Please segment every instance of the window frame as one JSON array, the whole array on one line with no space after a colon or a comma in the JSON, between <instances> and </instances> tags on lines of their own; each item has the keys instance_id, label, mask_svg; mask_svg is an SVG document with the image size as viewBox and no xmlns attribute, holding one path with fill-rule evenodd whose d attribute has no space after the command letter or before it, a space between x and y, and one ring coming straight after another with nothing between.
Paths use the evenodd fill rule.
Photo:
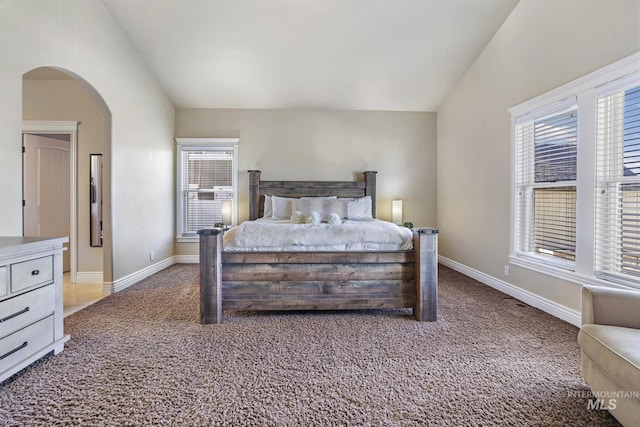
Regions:
<instances>
[{"instance_id":1,"label":"window frame","mask_svg":"<svg viewBox=\"0 0 640 427\"><path fill-rule=\"evenodd\" d=\"M605 207L598 206L598 201L609 206L611 196L602 191L614 187L616 195L613 199L624 197L622 187L628 185L640 185L640 175L630 176L618 176L616 172L612 174L611 157L607 156L602 162L595 166L600 168L601 173L596 175L596 204L595 208L596 222L596 239L602 231L598 215L603 215L607 217L616 217L615 222L621 226L623 222L624 208L617 202L617 212L612 212ZM609 256L600 254L596 248L594 264L594 274L603 280L610 281L633 287L640 287L640 277L626 274L621 271L613 271L608 268ZM624 91L640 87L640 72L638 72L601 87L596 91L596 102L611 95L618 94L622 96L622 104L624 104ZM624 168L624 158L614 160L619 168ZM601 239L606 243L611 241L610 236L606 236ZM623 244L623 237L621 233L619 245ZM620 139L619 143L624 145L625 139ZM602 150L606 147L596 146L598 150ZM619 248L621 258L623 255L622 248ZM624 128L625 124L623 119L620 124ZM624 148L620 153L624 156ZM620 129L623 135L625 129ZM612 141L606 141L607 145Z\"/></svg>"},{"instance_id":2,"label":"window frame","mask_svg":"<svg viewBox=\"0 0 640 427\"><path fill-rule=\"evenodd\" d=\"M556 256L538 253L521 248L533 234L531 229L534 225L533 214L535 204L526 202L526 197L532 197L536 190L559 188L575 187L577 193L577 180L550 182L536 182L535 177L535 144L533 132L525 131L530 138L520 138L519 128L533 125L538 121L575 110L577 115L577 97L571 97L567 99L531 113L519 117L514 120L514 135L513 140L514 150L513 181L515 198L512 209L514 210L514 223L512 228L514 248L512 252L520 258L527 259L533 262L547 264L560 269L573 269L576 261L564 259ZM524 163L521 156L530 160L534 164L529 164L521 171L517 168ZM579 119L575 125L579 127ZM518 243L523 240L522 244Z\"/></svg>"},{"instance_id":3,"label":"window frame","mask_svg":"<svg viewBox=\"0 0 640 427\"><path fill-rule=\"evenodd\" d=\"M182 153L186 151L220 151L225 150L233 152L233 169L232 174L233 180L232 189L233 193L231 211L232 226L238 223L238 160L239 138L176 138L176 152L175 156L176 162L176 226L175 224L176 241L180 243L192 243L200 241L198 235L184 234L181 226L184 222L183 216L185 213L181 202L182 198Z\"/></svg>"},{"instance_id":4,"label":"window frame","mask_svg":"<svg viewBox=\"0 0 640 427\"><path fill-rule=\"evenodd\" d=\"M611 87L633 80L640 86L640 51L571 82L508 109L511 116L511 182L509 262L514 265L580 285L589 284L603 286L640 289L640 280L632 283L615 282L595 276L595 252L596 238L595 234L596 192L596 151L597 99L605 91L612 91ZM578 110L578 141L577 153L576 246L575 263L571 265L531 254L518 251L516 236L517 220L516 216L518 199L517 191L517 125L528 117L542 117L574 101Z\"/></svg>"}]
</instances>

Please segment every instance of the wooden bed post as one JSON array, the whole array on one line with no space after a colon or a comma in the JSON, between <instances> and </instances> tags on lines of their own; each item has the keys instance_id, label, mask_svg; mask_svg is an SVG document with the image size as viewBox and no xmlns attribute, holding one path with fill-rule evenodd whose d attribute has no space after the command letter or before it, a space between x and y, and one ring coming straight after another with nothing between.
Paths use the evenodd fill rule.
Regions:
<instances>
[{"instance_id":1,"label":"wooden bed post","mask_svg":"<svg viewBox=\"0 0 640 427\"><path fill-rule=\"evenodd\" d=\"M372 217L376 219L376 177L377 171L366 171L362 173L364 173L365 181L365 196L371 196L372 200Z\"/></svg>"},{"instance_id":2,"label":"wooden bed post","mask_svg":"<svg viewBox=\"0 0 640 427\"><path fill-rule=\"evenodd\" d=\"M222 323L223 319L222 300L222 283L221 279L222 265L222 229L218 228L212 229L204 229L198 231L200 243L200 320L202 324Z\"/></svg>"},{"instance_id":3,"label":"wooden bed post","mask_svg":"<svg viewBox=\"0 0 640 427\"><path fill-rule=\"evenodd\" d=\"M260 185L260 180L261 170L249 170L249 220L254 220L260 217L260 213L259 211L260 205L259 201L260 197L260 193L259 189Z\"/></svg>"},{"instance_id":4,"label":"wooden bed post","mask_svg":"<svg viewBox=\"0 0 640 427\"><path fill-rule=\"evenodd\" d=\"M413 230L413 244L416 256L415 262L416 276L416 298L414 310L414 315L417 321L437 321L438 259L437 241L439 230L430 228L418 228Z\"/></svg>"}]
</instances>

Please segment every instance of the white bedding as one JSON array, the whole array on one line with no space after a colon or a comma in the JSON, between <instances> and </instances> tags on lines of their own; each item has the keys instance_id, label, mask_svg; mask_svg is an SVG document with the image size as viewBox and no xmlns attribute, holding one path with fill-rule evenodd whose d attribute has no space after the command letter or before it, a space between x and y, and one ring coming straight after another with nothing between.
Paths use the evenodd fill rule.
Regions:
<instances>
[{"instance_id":1,"label":"white bedding","mask_svg":"<svg viewBox=\"0 0 640 427\"><path fill-rule=\"evenodd\" d=\"M407 250L412 248L413 231L389 222L375 219L359 221L347 220L340 224L294 224L287 220L277 220L262 218L254 221L247 221L225 232L223 239L225 251L235 252L250 251L346 251Z\"/></svg>"}]
</instances>

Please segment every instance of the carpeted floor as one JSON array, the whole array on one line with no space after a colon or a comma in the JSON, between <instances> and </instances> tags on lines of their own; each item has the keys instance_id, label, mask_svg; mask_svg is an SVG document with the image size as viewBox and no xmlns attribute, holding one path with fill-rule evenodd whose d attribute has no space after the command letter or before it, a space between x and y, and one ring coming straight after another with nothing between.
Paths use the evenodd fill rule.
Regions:
<instances>
[{"instance_id":1,"label":"carpeted floor","mask_svg":"<svg viewBox=\"0 0 640 427\"><path fill-rule=\"evenodd\" d=\"M63 354L46 357L0 385L0 425L222 425L297 426L301 425L432 426L615 426L617 422L605 411L589 410L584 395L588 390L580 375L576 328L444 267L440 268L439 321L434 323L415 322L409 315L411 311L227 313L223 326L198 324L198 265L176 265L65 319L65 332L72 334Z\"/></svg>"}]
</instances>

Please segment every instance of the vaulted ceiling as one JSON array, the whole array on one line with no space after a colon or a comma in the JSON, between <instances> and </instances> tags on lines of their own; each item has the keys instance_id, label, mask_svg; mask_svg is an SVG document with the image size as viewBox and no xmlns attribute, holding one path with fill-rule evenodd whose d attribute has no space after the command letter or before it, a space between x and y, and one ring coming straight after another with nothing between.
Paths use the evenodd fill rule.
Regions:
<instances>
[{"instance_id":1,"label":"vaulted ceiling","mask_svg":"<svg viewBox=\"0 0 640 427\"><path fill-rule=\"evenodd\" d=\"M447 94L477 57L514 8L519 0L103 0L103 1L177 108L316 108L405 111L437 111Z\"/></svg>"}]
</instances>

